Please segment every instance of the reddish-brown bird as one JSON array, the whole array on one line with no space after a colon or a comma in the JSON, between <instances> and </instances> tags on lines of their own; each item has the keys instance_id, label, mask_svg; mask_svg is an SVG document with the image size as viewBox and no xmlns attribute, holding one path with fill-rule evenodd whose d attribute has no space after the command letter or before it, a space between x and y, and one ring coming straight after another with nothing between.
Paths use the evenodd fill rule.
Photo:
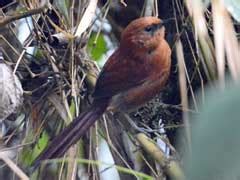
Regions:
<instances>
[{"instance_id":1,"label":"reddish-brown bird","mask_svg":"<svg viewBox=\"0 0 240 180\"><path fill-rule=\"evenodd\" d=\"M43 151L35 161L34 166L37 167L42 160L50 159L60 157L69 149L71 145L75 144L86 132L95 121L100 118L107 108L108 109L122 111L127 111L143 104L153 98L164 86L169 76L171 60L170 58L171 52L170 48L164 37L165 31L164 22L156 17L144 17L132 21L125 29L122 34L119 48L113 53L104 66L98 78L93 96L94 100L92 105L87 112L83 113L78 117L57 136L53 140L51 144Z\"/></svg>"}]
</instances>

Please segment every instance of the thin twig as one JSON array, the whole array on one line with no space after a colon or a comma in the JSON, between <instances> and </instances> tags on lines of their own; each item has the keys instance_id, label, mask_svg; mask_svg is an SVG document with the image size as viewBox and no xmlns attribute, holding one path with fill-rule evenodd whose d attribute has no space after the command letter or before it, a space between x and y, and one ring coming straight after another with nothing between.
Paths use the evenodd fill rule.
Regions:
<instances>
[{"instance_id":1,"label":"thin twig","mask_svg":"<svg viewBox=\"0 0 240 180\"><path fill-rule=\"evenodd\" d=\"M4 161L9 167L12 171L18 175L20 179L25 180L29 180L29 177L15 164L12 160L7 157L2 155L1 153L0 155L0 159Z\"/></svg>"},{"instance_id":2,"label":"thin twig","mask_svg":"<svg viewBox=\"0 0 240 180\"><path fill-rule=\"evenodd\" d=\"M188 101L187 92L186 81L186 77L184 68L185 64L183 52L183 49L182 44L179 40L176 44L176 50L178 63L179 71L179 75L180 89L182 105L185 109L188 109ZM190 126L189 117L187 111L183 112L183 117L186 133L187 140L188 142L189 150L191 153L191 141Z\"/></svg>"}]
</instances>

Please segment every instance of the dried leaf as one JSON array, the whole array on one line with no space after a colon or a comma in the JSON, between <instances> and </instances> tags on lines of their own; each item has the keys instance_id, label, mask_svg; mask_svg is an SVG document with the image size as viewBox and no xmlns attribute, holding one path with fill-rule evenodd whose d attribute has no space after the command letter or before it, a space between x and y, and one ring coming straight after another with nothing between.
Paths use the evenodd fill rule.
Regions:
<instances>
[{"instance_id":1,"label":"dried leaf","mask_svg":"<svg viewBox=\"0 0 240 180\"><path fill-rule=\"evenodd\" d=\"M16 111L18 107L22 104L23 98L23 90L21 84L19 80L15 74L13 74L12 70L9 66L2 62L0 62L0 121L5 119L11 114Z\"/></svg>"}]
</instances>

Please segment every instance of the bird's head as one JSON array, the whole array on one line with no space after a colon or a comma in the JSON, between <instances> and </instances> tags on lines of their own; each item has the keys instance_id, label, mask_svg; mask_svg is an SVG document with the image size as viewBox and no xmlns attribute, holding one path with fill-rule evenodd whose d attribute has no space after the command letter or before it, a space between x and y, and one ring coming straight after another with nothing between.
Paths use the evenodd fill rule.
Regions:
<instances>
[{"instance_id":1,"label":"bird's head","mask_svg":"<svg viewBox=\"0 0 240 180\"><path fill-rule=\"evenodd\" d=\"M154 50L159 45L161 40L164 40L165 31L164 22L160 19L156 17L143 17L137 19L133 21L126 27L122 33L120 45L120 47L127 48L133 48L134 50L149 51Z\"/></svg>"}]
</instances>

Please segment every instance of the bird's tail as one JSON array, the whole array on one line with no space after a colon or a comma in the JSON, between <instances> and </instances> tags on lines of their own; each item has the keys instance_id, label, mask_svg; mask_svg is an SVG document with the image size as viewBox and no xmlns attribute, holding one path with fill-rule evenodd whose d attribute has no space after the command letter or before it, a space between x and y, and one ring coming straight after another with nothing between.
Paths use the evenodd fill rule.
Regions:
<instances>
[{"instance_id":1,"label":"bird's tail","mask_svg":"<svg viewBox=\"0 0 240 180\"><path fill-rule=\"evenodd\" d=\"M95 101L91 107L90 106L89 110L83 113L72 121L64 130L53 139L51 143L36 159L33 164L33 169L35 169L39 166L41 161L43 160L57 158L63 156L65 152L83 136L90 127L90 126L94 124L97 119L101 117L101 116L104 112L108 104L108 100L101 99L103 100Z\"/></svg>"}]
</instances>

